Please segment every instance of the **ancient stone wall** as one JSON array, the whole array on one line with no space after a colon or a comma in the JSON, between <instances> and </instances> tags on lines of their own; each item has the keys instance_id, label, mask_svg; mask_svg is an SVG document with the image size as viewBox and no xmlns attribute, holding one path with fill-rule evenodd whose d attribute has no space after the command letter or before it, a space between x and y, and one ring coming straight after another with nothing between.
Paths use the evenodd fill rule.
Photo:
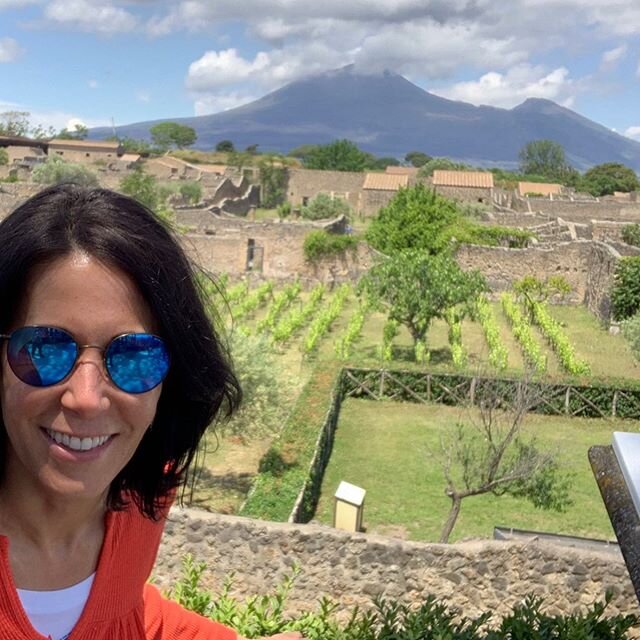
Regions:
<instances>
[{"instance_id":1,"label":"ancient stone wall","mask_svg":"<svg viewBox=\"0 0 640 640\"><path fill-rule=\"evenodd\" d=\"M558 217L575 222L589 223L592 219L602 220L640 222L640 205L636 203L624 203L608 201L603 202L538 199L530 199L514 199L513 208L520 211L536 211L550 218Z\"/></svg>"},{"instance_id":2,"label":"ancient stone wall","mask_svg":"<svg viewBox=\"0 0 640 640\"><path fill-rule=\"evenodd\" d=\"M588 272L591 267L592 242L579 240L572 242L559 243L552 245L541 245L520 249L466 245L461 246L457 253L457 260L463 269L478 269L486 278L490 288L495 292L508 290L516 280L520 280L526 275L532 275L540 279L553 275L562 275L572 287L572 291L567 298L567 302L583 303L586 293Z\"/></svg>"},{"instance_id":3,"label":"ancient stone wall","mask_svg":"<svg viewBox=\"0 0 640 640\"><path fill-rule=\"evenodd\" d=\"M448 545L411 542L374 535L352 534L320 525L289 525L207 513L199 510L174 508L171 512L154 571L155 579L160 588L169 588L181 574L181 560L187 552L208 565L202 585L215 591L221 588L225 576L234 573L234 593L242 597L273 592L274 587L298 564L303 570L293 587L288 604L290 613L312 609L323 594L337 602L343 611L357 605L369 606L372 596L381 595L414 604L429 595L434 595L448 604L462 609L468 617L492 611L500 618L528 595L544 597L546 609L552 614L569 613L603 599L608 587L615 593L608 613L637 613L638 604L625 566L617 549L595 552L532 540L525 542L479 541Z\"/></svg>"},{"instance_id":4,"label":"ancient stone wall","mask_svg":"<svg viewBox=\"0 0 640 640\"><path fill-rule=\"evenodd\" d=\"M387 191L368 189L362 191L361 206L361 215L369 217L377 215L380 209L388 205L391 200L397 195L397 191Z\"/></svg>"},{"instance_id":5,"label":"ancient stone wall","mask_svg":"<svg viewBox=\"0 0 640 640\"><path fill-rule=\"evenodd\" d=\"M42 189L44 185L22 182L4 183L0 184L0 219L5 217L22 203Z\"/></svg>"},{"instance_id":6,"label":"ancient stone wall","mask_svg":"<svg viewBox=\"0 0 640 640\"><path fill-rule=\"evenodd\" d=\"M454 187L436 185L434 188L437 193L444 197L464 202L482 203L491 204L493 200L492 189L488 188Z\"/></svg>"},{"instance_id":7,"label":"ancient stone wall","mask_svg":"<svg viewBox=\"0 0 640 640\"><path fill-rule=\"evenodd\" d=\"M615 269L621 255L618 251L611 246L601 242L593 242L591 252L588 258L588 268L584 302L588 309L602 321L608 323L611 318L611 303L610 294L613 284Z\"/></svg>"},{"instance_id":8,"label":"ancient stone wall","mask_svg":"<svg viewBox=\"0 0 640 640\"><path fill-rule=\"evenodd\" d=\"M355 211L360 212L362 204L361 199L362 188L364 181L365 173L354 172L327 171L300 169L290 169L287 190L289 202L296 208L311 200L321 192L332 196L344 198Z\"/></svg>"},{"instance_id":9,"label":"ancient stone wall","mask_svg":"<svg viewBox=\"0 0 640 640\"><path fill-rule=\"evenodd\" d=\"M359 243L356 251L310 263L305 260L303 249L304 238L312 229L331 228L331 225L313 225L306 223L251 223L227 219L215 221L215 227L208 228L208 233L189 233L184 236L184 246L192 257L204 268L215 273L224 272L234 275L244 275L248 270L248 252L250 244L254 247L254 254L259 257L252 264L253 271L260 271L265 278L287 280L297 277L310 286L315 282L320 281L330 284L357 280L372 264L374 252L364 243ZM343 223L338 221L335 225L339 226Z\"/></svg>"}]
</instances>

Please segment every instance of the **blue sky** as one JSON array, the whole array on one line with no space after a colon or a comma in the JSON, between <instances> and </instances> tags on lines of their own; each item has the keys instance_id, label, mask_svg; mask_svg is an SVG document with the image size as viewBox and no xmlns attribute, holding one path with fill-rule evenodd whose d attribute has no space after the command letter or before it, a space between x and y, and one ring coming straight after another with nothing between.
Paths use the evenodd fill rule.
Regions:
<instances>
[{"instance_id":1,"label":"blue sky","mask_svg":"<svg viewBox=\"0 0 640 640\"><path fill-rule=\"evenodd\" d=\"M77 120L91 126L207 114L238 106L303 76L353 63L364 72L392 69L427 90L452 99L510 108L530 97L545 97L632 138L640 140L640 3L636 0L521 0L499 3L491 0L121 0L0 0L0 110L30 111L32 123L61 128Z\"/></svg>"}]
</instances>

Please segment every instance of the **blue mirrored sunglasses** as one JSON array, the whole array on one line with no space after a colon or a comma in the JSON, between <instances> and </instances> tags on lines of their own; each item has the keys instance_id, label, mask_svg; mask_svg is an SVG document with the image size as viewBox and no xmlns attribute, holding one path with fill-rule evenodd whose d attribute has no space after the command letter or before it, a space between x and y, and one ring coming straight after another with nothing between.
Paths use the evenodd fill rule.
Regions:
<instances>
[{"instance_id":1,"label":"blue mirrored sunglasses","mask_svg":"<svg viewBox=\"0 0 640 640\"><path fill-rule=\"evenodd\" d=\"M113 338L105 348L94 345L79 345L70 333L60 328L44 326L27 326L18 329L9 334L0 334L0 338L7 339L7 360L14 374L26 384L37 387L47 387L61 382L70 375L76 363L81 350L88 347L96 348L103 352L104 368L114 385L125 392L134 394L147 392L160 384L168 373L170 360L166 345L160 337L144 333L132 333L119 335Z\"/></svg>"}]
</instances>

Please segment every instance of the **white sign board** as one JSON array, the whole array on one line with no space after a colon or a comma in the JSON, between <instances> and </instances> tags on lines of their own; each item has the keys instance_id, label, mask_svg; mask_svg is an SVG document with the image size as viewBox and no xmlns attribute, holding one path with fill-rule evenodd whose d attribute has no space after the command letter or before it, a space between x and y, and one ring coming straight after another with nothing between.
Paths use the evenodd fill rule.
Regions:
<instances>
[{"instance_id":1,"label":"white sign board","mask_svg":"<svg viewBox=\"0 0 640 640\"><path fill-rule=\"evenodd\" d=\"M632 499L637 513L640 515L640 433L620 432L613 432L613 448L628 489Z\"/></svg>"}]
</instances>

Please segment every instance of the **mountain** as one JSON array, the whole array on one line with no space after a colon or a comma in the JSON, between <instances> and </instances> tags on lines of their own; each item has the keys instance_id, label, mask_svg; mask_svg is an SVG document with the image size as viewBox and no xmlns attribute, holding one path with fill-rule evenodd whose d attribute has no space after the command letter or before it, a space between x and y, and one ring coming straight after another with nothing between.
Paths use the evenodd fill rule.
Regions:
<instances>
[{"instance_id":1,"label":"mountain","mask_svg":"<svg viewBox=\"0 0 640 640\"><path fill-rule=\"evenodd\" d=\"M478 165L512 167L517 166L519 150L528 142L537 139L553 139L562 145L571 164L580 170L604 162L621 162L640 172L640 143L624 137L551 101L531 98L511 110L448 100L424 91L401 76L389 71L373 74L358 73L353 65L293 82L249 104L213 115L170 119L195 128L198 138L194 148L212 149L219 140L230 139L239 150L256 143L261 151L286 152L304 143L327 143L340 138L352 140L361 148L377 155L401 158L410 150L419 150L433 156L444 156ZM149 127L162 121L150 121L121 126L116 129L117 135L149 140ZM114 132L109 127L90 130L90 138L108 137Z\"/></svg>"}]
</instances>

